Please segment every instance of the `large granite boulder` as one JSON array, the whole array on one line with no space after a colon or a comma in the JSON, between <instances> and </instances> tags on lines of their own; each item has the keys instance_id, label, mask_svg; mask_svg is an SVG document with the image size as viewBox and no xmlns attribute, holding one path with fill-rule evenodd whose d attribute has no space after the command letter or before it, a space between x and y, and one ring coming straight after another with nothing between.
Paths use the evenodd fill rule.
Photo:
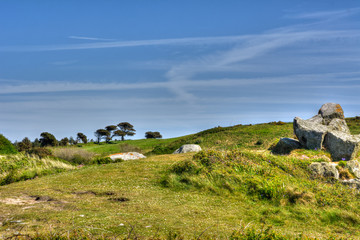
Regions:
<instances>
[{"instance_id":1,"label":"large granite boulder","mask_svg":"<svg viewBox=\"0 0 360 240\"><path fill-rule=\"evenodd\" d=\"M299 141L294 139L288 138L280 138L280 139L273 149L272 148L272 153L277 154L289 154L292 150L301 148L301 145Z\"/></svg>"},{"instance_id":2,"label":"large granite boulder","mask_svg":"<svg viewBox=\"0 0 360 240\"><path fill-rule=\"evenodd\" d=\"M340 119L344 119L344 113L342 107L341 108L340 104L332 103L327 103L323 105L322 106L317 114L319 114L321 115L324 121L324 124L327 125L331 122L332 119L336 119L336 118Z\"/></svg>"},{"instance_id":3,"label":"large granite boulder","mask_svg":"<svg viewBox=\"0 0 360 240\"><path fill-rule=\"evenodd\" d=\"M200 146L196 144L185 144L187 145L182 145L180 148L175 151L174 152L173 154L187 153L190 152L198 152L202 150Z\"/></svg>"},{"instance_id":4,"label":"large granite boulder","mask_svg":"<svg viewBox=\"0 0 360 240\"><path fill-rule=\"evenodd\" d=\"M309 149L319 149L319 151L322 147L323 141L328 129L326 126L310 121L304 120L298 117L295 117L293 124L294 132L302 146L303 146Z\"/></svg>"},{"instance_id":5,"label":"large granite boulder","mask_svg":"<svg viewBox=\"0 0 360 240\"><path fill-rule=\"evenodd\" d=\"M339 173L335 165L327 162L314 162L309 165L309 169L311 173L312 177L319 177L330 178L339 179Z\"/></svg>"},{"instance_id":6,"label":"large granite boulder","mask_svg":"<svg viewBox=\"0 0 360 240\"><path fill-rule=\"evenodd\" d=\"M359 150L360 146L360 141L359 137L354 136L343 132L337 131L329 131L326 135L324 142L324 146L326 150L330 152L332 159L335 161L345 160L346 161L351 160L355 157Z\"/></svg>"}]
</instances>

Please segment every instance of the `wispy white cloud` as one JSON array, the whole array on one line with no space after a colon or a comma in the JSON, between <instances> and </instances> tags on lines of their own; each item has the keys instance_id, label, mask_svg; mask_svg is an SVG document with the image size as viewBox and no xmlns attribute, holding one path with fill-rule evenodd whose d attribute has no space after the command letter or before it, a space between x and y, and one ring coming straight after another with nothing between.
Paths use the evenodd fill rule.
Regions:
<instances>
[{"instance_id":1,"label":"wispy white cloud","mask_svg":"<svg viewBox=\"0 0 360 240\"><path fill-rule=\"evenodd\" d=\"M67 65L71 65L78 62L78 60L66 60L64 61L57 61L50 63L53 65L62 66Z\"/></svg>"},{"instance_id":2,"label":"wispy white cloud","mask_svg":"<svg viewBox=\"0 0 360 240\"><path fill-rule=\"evenodd\" d=\"M324 19L336 19L350 16L356 14L357 14L360 12L360 8L350 8L352 9L347 9L331 11L320 11L308 13L294 14L289 14L284 17L290 18L299 19L315 19L319 20Z\"/></svg>"},{"instance_id":3,"label":"wispy white cloud","mask_svg":"<svg viewBox=\"0 0 360 240\"><path fill-rule=\"evenodd\" d=\"M187 93L190 90L194 92L197 90L224 87L259 86L272 86L276 84L302 83L301 88L313 88L317 84L333 82L334 86L327 86L330 88L336 88L338 82L346 82L354 81L354 85L347 85L343 87L346 88L359 87L360 85L355 81L360 80L360 72L332 72L334 73L306 74L290 74L283 76L266 77L228 78L208 78L204 80L184 79L181 81L145 82L129 83L119 83L115 82L111 83L77 82L57 82L53 81L43 82L35 82L27 83L23 81L11 82L4 82L0 90L0 94L36 93L64 92L85 91L122 91L137 90L160 89L165 89L174 90L175 87ZM185 100L180 97L178 100ZM318 85L319 88L324 85ZM311 85L308 83L314 83Z\"/></svg>"},{"instance_id":4,"label":"wispy white cloud","mask_svg":"<svg viewBox=\"0 0 360 240\"><path fill-rule=\"evenodd\" d=\"M251 36L223 36L219 37L205 37L183 38L160 39L148 40L119 41L106 42L88 43L77 44L57 45L26 46L4 46L0 47L0 51L15 52L38 51L49 51L72 50L92 49L111 48L133 47L146 46L174 45L184 45L215 44L220 44L232 42L237 42L248 38Z\"/></svg>"},{"instance_id":5,"label":"wispy white cloud","mask_svg":"<svg viewBox=\"0 0 360 240\"><path fill-rule=\"evenodd\" d=\"M76 36L69 36L68 38L72 39L83 40L101 41L114 41L114 39L101 38L93 37Z\"/></svg>"}]
</instances>

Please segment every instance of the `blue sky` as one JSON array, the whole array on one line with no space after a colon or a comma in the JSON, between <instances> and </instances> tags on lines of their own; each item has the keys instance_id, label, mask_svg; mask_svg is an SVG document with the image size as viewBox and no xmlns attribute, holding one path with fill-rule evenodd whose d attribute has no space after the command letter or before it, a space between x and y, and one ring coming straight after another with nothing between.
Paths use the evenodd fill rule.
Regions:
<instances>
[{"instance_id":1,"label":"blue sky","mask_svg":"<svg viewBox=\"0 0 360 240\"><path fill-rule=\"evenodd\" d=\"M165 138L193 133L213 127L274 121L291 121L296 116L308 118L314 115L323 103L334 102L341 104L347 117L360 115L359 91L360 84L360 4L358 0L290 1L286 0L262 1L200 1L133 1L5 1L0 1L0 132L13 141L29 137L33 139L45 131L53 133L59 139L72 136L81 131L91 139L96 129L126 121L132 123L138 132L133 138L143 138L146 131L160 131Z\"/></svg>"}]
</instances>

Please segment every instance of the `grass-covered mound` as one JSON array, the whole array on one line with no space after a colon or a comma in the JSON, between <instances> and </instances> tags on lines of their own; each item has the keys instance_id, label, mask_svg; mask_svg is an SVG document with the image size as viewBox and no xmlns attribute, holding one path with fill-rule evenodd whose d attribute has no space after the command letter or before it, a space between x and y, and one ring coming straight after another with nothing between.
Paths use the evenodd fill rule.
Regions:
<instances>
[{"instance_id":1,"label":"grass-covered mound","mask_svg":"<svg viewBox=\"0 0 360 240\"><path fill-rule=\"evenodd\" d=\"M32 179L38 176L48 175L48 174L60 172L67 170L74 169L75 167L68 163L61 161L48 158L40 158L23 154L16 154L12 155L8 155L0 156L0 185L4 185L15 182L23 180Z\"/></svg>"},{"instance_id":2,"label":"grass-covered mound","mask_svg":"<svg viewBox=\"0 0 360 240\"><path fill-rule=\"evenodd\" d=\"M0 154L12 154L17 153L17 151L16 149L10 141L1 134L0 135Z\"/></svg>"},{"instance_id":3,"label":"grass-covered mound","mask_svg":"<svg viewBox=\"0 0 360 240\"><path fill-rule=\"evenodd\" d=\"M147 139L116 141L112 141L107 144L103 142L99 144L94 143L80 144L78 146L85 150L104 156L115 153L132 151L139 152L148 156L153 155L170 154L172 153L183 144L198 144L204 149L226 150L239 149L251 149L255 150L268 149L271 145L282 137L294 138L292 123L276 122L271 122L269 123L251 125L238 125L227 127L216 127L202 131L198 133L180 137L167 139ZM350 129L353 134L360 134L360 119L356 118L347 118L346 120Z\"/></svg>"},{"instance_id":4,"label":"grass-covered mound","mask_svg":"<svg viewBox=\"0 0 360 240\"><path fill-rule=\"evenodd\" d=\"M113 164L93 165L75 170L11 184L0 187L0 234L6 238L18 233L33 236L40 234L43 239L56 239L67 239L73 231L82 230L93 239L105 236L113 239L149 239L297 239L328 239L330 235L356 238L360 236L358 231L359 217L359 202L357 195L349 189L318 180L310 180L305 168L301 163L300 156L305 155L314 160L303 160L307 162L322 158L323 153L302 151L296 152L299 156L280 157L261 152L230 153L239 157L238 161L247 162L254 168L231 170L239 167L222 160L223 156L210 165L199 155L193 159L192 153L154 156L144 159ZM197 165L198 171L173 171L174 167L190 161ZM285 197L270 189L263 180L265 176L274 179L269 182L269 186L279 186L283 178ZM38 196L52 201L36 201L32 203L26 202L30 196ZM272 231L260 238L260 233L266 230L268 226L272 226ZM243 182L252 184L253 188L238 186ZM159 183L170 176L167 187ZM298 237L302 233L310 238ZM10 204L15 200L21 204ZM260 196L265 192L268 197ZM289 188L298 186L298 190ZM267 154L272 164L267 161ZM290 166L293 160L295 167ZM209 160L213 158L210 153Z\"/></svg>"},{"instance_id":5,"label":"grass-covered mound","mask_svg":"<svg viewBox=\"0 0 360 240\"><path fill-rule=\"evenodd\" d=\"M360 221L360 202L359 193L330 179L312 179L309 172L308 167L311 162L324 161L329 161L328 153L304 150L297 150L289 156L276 156L267 152L234 150L230 151L211 151L198 152L193 158L178 162L172 165L161 180L162 185L177 191L196 191L213 194L227 198L234 198L248 203L250 208L263 203L269 209L264 213L264 220L267 224L282 226L290 221L294 225L308 223L312 229L316 226L320 229L325 225L337 228L341 231L355 231ZM257 210L252 208L253 215L257 215Z\"/></svg>"}]
</instances>

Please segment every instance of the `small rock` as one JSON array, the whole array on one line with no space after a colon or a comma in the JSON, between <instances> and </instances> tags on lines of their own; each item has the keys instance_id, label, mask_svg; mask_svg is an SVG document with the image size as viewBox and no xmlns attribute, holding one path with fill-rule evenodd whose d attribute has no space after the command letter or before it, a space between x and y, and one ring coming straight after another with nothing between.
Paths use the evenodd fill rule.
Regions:
<instances>
[{"instance_id":1,"label":"small rock","mask_svg":"<svg viewBox=\"0 0 360 240\"><path fill-rule=\"evenodd\" d=\"M144 155L137 152L128 152L126 153L119 153L110 155L109 157L114 161L117 159L121 159L125 161L128 160L135 160L145 158L147 157L145 156Z\"/></svg>"},{"instance_id":2,"label":"small rock","mask_svg":"<svg viewBox=\"0 0 360 240\"><path fill-rule=\"evenodd\" d=\"M292 150L301 148L301 145L299 141L294 139L288 138L280 138L280 139L276 145L272 150L273 153L276 154L289 154Z\"/></svg>"},{"instance_id":3,"label":"small rock","mask_svg":"<svg viewBox=\"0 0 360 240\"><path fill-rule=\"evenodd\" d=\"M346 162L346 168L347 168L356 176L354 177L360 178L360 165L358 161L356 160L351 160Z\"/></svg>"},{"instance_id":4,"label":"small rock","mask_svg":"<svg viewBox=\"0 0 360 240\"><path fill-rule=\"evenodd\" d=\"M190 152L200 152L202 150L200 146L196 144L187 144L180 147L180 148L175 151L174 152L173 154L187 153Z\"/></svg>"},{"instance_id":5,"label":"small rock","mask_svg":"<svg viewBox=\"0 0 360 240\"><path fill-rule=\"evenodd\" d=\"M314 162L309 165L309 168L313 177L321 177L330 178L339 179L339 173L335 165L325 162Z\"/></svg>"},{"instance_id":6,"label":"small rock","mask_svg":"<svg viewBox=\"0 0 360 240\"><path fill-rule=\"evenodd\" d=\"M349 180L339 180L339 182L345 185L355 189L360 190L360 179L351 179Z\"/></svg>"}]
</instances>

